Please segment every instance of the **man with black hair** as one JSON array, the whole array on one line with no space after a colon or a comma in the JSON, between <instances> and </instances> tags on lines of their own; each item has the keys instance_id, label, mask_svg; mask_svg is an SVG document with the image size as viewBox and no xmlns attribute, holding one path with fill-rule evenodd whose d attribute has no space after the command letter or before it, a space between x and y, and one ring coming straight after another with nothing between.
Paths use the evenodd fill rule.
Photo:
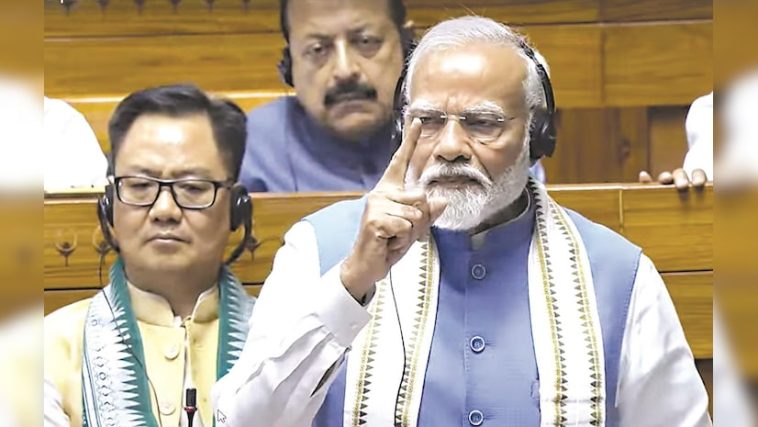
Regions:
<instances>
[{"instance_id":1,"label":"man with black hair","mask_svg":"<svg viewBox=\"0 0 758 427\"><path fill-rule=\"evenodd\" d=\"M113 165L105 195L100 199L98 212L103 231L119 256L110 271L110 284L92 298L63 307L45 318L45 418L64 425L85 426L213 426L209 388L235 363L247 333L247 324L254 302L225 265L222 259L231 231L244 224L249 231L252 206L245 189L237 183L246 135L245 114L231 101L211 98L194 86L155 87L133 93L120 103L109 123ZM198 411L191 425L183 407L196 406ZM196 390L196 405L190 405L185 397Z\"/></svg>"},{"instance_id":2,"label":"man with black hair","mask_svg":"<svg viewBox=\"0 0 758 427\"><path fill-rule=\"evenodd\" d=\"M296 96L285 96L252 111L248 117L248 141L240 181L251 191L285 192L370 189L377 182L396 147L392 140L392 122L394 92L412 36L412 31L406 21L406 10L402 0L370 1L355 0L280 0L281 29L286 45L279 68L283 81L295 89Z\"/></svg>"}]
</instances>

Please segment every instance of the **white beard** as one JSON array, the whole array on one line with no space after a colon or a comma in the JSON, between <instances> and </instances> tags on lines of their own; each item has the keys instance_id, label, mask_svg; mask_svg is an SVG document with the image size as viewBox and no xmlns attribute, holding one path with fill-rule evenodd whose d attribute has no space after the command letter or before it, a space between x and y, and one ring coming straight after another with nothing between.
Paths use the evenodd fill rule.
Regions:
<instances>
[{"instance_id":1,"label":"white beard","mask_svg":"<svg viewBox=\"0 0 758 427\"><path fill-rule=\"evenodd\" d=\"M526 186L529 170L528 143L525 143L514 164L508 168L498 177L493 181L484 173L478 169L468 164L436 164L425 170L417 182L410 186L425 188L428 198L441 198L447 201L447 207L433 225L444 229L468 231L475 228L516 201L520 197ZM448 189L437 187L427 188L430 182L441 177L450 175L457 176L466 176L479 182L481 186L473 186L463 189Z\"/></svg>"}]
</instances>

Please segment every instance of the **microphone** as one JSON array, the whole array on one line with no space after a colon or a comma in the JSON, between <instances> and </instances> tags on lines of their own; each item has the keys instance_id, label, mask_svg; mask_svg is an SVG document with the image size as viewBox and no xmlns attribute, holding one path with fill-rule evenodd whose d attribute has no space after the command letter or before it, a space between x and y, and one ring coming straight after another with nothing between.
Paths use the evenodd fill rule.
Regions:
<instances>
[{"instance_id":1,"label":"microphone","mask_svg":"<svg viewBox=\"0 0 758 427\"><path fill-rule=\"evenodd\" d=\"M185 404L184 411L186 412L188 421L188 427L192 427L193 425L194 414L197 412L196 400L197 390L194 388L187 388L185 392Z\"/></svg>"}]
</instances>

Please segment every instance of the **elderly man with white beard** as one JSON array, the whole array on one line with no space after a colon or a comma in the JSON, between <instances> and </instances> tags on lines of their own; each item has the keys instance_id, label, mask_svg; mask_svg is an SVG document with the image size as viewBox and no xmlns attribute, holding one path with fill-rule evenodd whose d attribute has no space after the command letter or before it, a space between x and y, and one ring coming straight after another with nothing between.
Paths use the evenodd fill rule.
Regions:
<instances>
[{"instance_id":1,"label":"elderly man with white beard","mask_svg":"<svg viewBox=\"0 0 758 427\"><path fill-rule=\"evenodd\" d=\"M335 204L304 219L289 230L251 318L251 331L238 363L213 389L217 426L515 426L710 426L706 394L669 295L652 262L636 246L606 228L558 205L539 183L528 177L529 162L535 160L535 131L548 108L549 86L542 58L511 28L485 18L467 17L439 23L424 36L410 59L405 84L404 140L377 186L363 199Z\"/></svg>"}]
</instances>

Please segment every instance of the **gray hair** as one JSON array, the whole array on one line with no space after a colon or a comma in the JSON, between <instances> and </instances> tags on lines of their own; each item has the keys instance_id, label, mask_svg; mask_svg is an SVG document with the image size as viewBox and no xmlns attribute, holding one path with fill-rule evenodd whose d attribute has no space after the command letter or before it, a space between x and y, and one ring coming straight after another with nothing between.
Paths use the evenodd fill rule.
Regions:
<instances>
[{"instance_id":1,"label":"gray hair","mask_svg":"<svg viewBox=\"0 0 758 427\"><path fill-rule=\"evenodd\" d=\"M527 55L522 48L523 44L529 45L525 37L507 26L488 18L473 16L465 16L444 21L430 28L424 35L414 50L408 61L407 73L405 78L403 96L407 102L410 96L413 76L417 68L419 61L432 52L462 47L475 43L488 43L493 45L513 47L526 62L527 71L524 86L527 107L532 111L537 108L546 106L545 94L536 65ZM532 47L536 58L544 68L549 76L549 68L544 58L537 50Z\"/></svg>"}]
</instances>

